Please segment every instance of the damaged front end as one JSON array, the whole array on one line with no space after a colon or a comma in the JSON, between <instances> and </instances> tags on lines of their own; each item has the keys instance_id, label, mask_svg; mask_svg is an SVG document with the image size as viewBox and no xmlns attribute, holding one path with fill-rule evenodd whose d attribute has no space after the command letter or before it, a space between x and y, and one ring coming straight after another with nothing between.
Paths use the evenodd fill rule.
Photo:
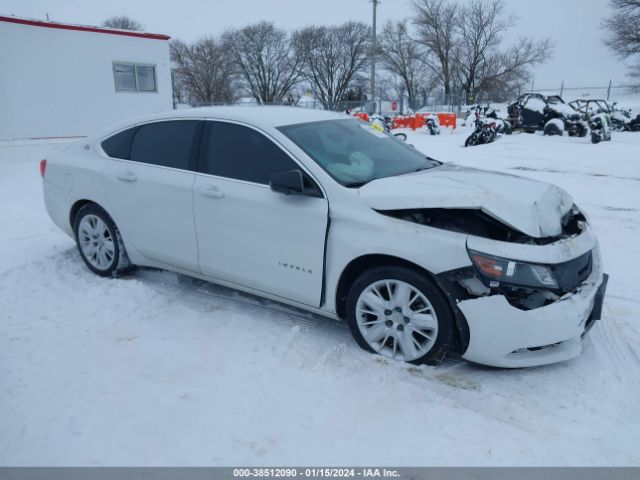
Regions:
<instances>
[{"instance_id":1,"label":"damaged front end","mask_svg":"<svg viewBox=\"0 0 640 480\"><path fill-rule=\"evenodd\" d=\"M399 219L427 226L490 239L505 242L538 245L543 245L557 241L561 239L580 234L583 230L586 218L575 205L561 218L561 230L559 234L541 237L536 237L527 234L495 218L480 208L429 208L379 211L379 213Z\"/></svg>"},{"instance_id":2,"label":"damaged front end","mask_svg":"<svg viewBox=\"0 0 640 480\"><path fill-rule=\"evenodd\" d=\"M557 236L533 237L499 221L480 209L420 209L385 211L380 213L410 222L469 235L467 243L471 266L443 274L446 279L457 282L469 295L478 296L501 294L515 307L525 310L537 308L552 303L580 286L592 271L593 255L590 250L563 262L551 263L541 255L538 263L488 253L498 251L507 255L509 248L508 243L523 246L545 246L577 237L586 232L587 224L585 216L574 205L561 220L562 230ZM493 246L487 240L496 242ZM475 244L481 249L473 249Z\"/></svg>"},{"instance_id":3,"label":"damaged front end","mask_svg":"<svg viewBox=\"0 0 640 480\"><path fill-rule=\"evenodd\" d=\"M448 297L456 316L465 358L485 364L506 367L515 367L546 364L578 356L582 348L580 338L599 317L606 279L601 270L597 241L591 232L586 217L573 205L561 218L561 229L557 235L535 237L524 233L502 222L480 209L429 209L384 211L385 215L435 228L466 234L470 265L438 274L436 279Z\"/></svg>"}]
</instances>

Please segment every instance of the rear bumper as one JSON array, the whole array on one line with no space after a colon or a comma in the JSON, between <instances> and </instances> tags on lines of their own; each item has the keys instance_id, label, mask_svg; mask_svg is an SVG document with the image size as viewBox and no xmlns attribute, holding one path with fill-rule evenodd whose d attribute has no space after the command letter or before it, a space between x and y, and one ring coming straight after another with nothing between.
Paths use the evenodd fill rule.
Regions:
<instances>
[{"instance_id":1,"label":"rear bumper","mask_svg":"<svg viewBox=\"0 0 640 480\"><path fill-rule=\"evenodd\" d=\"M523 310L512 306L502 294L465 300L458 303L458 307L465 317L469 328L469 344L462 357L473 362L497 367L514 368L543 365L562 361L577 357L582 351L582 338L600 316L608 278L602 271L600 258L595 249L592 273L575 292L566 295L552 304L531 310Z\"/></svg>"}]
</instances>

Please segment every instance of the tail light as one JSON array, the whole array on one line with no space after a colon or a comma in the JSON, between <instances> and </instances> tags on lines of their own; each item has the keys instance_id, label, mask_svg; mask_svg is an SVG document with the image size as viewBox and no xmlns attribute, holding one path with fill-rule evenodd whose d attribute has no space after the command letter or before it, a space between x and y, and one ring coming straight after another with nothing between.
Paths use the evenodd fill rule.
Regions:
<instances>
[{"instance_id":1,"label":"tail light","mask_svg":"<svg viewBox=\"0 0 640 480\"><path fill-rule=\"evenodd\" d=\"M43 178L44 178L46 170L47 161L46 159L42 159L40 162L39 166L42 179Z\"/></svg>"}]
</instances>

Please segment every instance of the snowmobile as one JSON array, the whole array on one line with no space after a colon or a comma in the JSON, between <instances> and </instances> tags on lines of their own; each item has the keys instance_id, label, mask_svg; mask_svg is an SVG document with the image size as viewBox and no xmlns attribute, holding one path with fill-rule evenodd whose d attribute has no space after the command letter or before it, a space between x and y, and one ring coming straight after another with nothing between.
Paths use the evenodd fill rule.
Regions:
<instances>
[{"instance_id":1,"label":"snowmobile","mask_svg":"<svg viewBox=\"0 0 640 480\"><path fill-rule=\"evenodd\" d=\"M537 93L529 93L520 96L517 100L508 106L509 120L513 127L531 133L538 131L542 131L544 135L563 135L565 131L570 136L582 137L586 136L589 130L587 121L585 119L586 115L581 113L571 106L565 103L561 97L556 95L547 96Z\"/></svg>"},{"instance_id":2,"label":"snowmobile","mask_svg":"<svg viewBox=\"0 0 640 480\"><path fill-rule=\"evenodd\" d=\"M590 118L589 125L591 132L591 142L595 144L599 143L602 141L611 141L611 136L609 124L610 122L609 115L605 113L599 113L594 115Z\"/></svg>"}]
</instances>

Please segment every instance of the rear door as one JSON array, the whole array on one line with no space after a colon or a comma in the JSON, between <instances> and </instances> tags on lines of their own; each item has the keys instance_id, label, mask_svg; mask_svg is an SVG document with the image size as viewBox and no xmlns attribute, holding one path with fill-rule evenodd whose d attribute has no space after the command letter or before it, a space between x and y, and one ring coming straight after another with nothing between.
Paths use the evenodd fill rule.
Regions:
<instances>
[{"instance_id":1,"label":"rear door","mask_svg":"<svg viewBox=\"0 0 640 480\"><path fill-rule=\"evenodd\" d=\"M103 149L109 155L109 140L114 145L112 155L125 158L112 158L105 172L105 184L111 210L117 225L129 244L148 259L187 270L198 271L198 257L193 208L193 188L198 145L203 122L196 120L172 120L144 124L121 134L123 138L119 141L115 136L103 143Z\"/></svg>"},{"instance_id":2,"label":"rear door","mask_svg":"<svg viewBox=\"0 0 640 480\"><path fill-rule=\"evenodd\" d=\"M271 139L252 127L230 122L207 121L204 128L200 165L194 184L194 200L200 267L204 274L312 306L319 306L321 297L325 238L328 218L328 202L310 176L305 171L304 176L310 188L315 187L318 195L287 195L272 191L268 185L268 176L274 173L296 169L304 171L293 158Z\"/></svg>"}]
</instances>

